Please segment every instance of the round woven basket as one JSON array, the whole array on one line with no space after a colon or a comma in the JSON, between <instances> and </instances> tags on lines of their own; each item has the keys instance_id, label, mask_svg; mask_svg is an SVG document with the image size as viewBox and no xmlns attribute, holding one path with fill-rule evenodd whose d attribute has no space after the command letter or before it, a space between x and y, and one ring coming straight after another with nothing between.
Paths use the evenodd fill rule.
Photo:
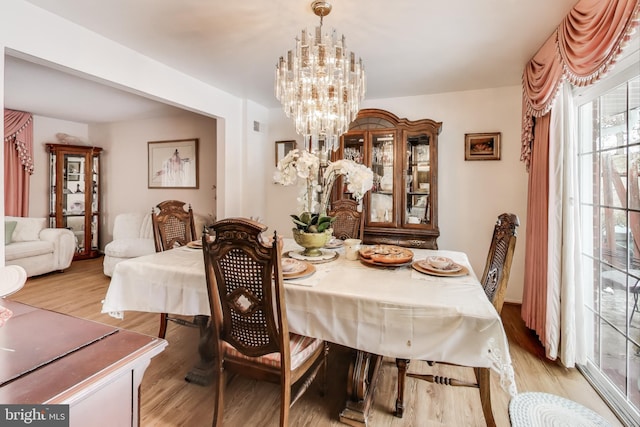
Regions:
<instances>
[{"instance_id":1,"label":"round woven basket","mask_svg":"<svg viewBox=\"0 0 640 427\"><path fill-rule=\"evenodd\" d=\"M611 424L593 411L573 401L557 396L550 394L538 392L528 392L519 394L510 401L509 406L509 414L512 427L540 427L563 426L574 426L589 427L594 426L611 427Z\"/></svg>"}]
</instances>

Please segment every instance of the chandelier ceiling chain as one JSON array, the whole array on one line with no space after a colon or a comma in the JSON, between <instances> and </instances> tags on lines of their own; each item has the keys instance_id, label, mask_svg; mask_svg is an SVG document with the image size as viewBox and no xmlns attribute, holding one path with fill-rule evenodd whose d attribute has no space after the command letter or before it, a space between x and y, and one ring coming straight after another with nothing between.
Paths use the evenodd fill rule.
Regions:
<instances>
[{"instance_id":1,"label":"chandelier ceiling chain","mask_svg":"<svg viewBox=\"0 0 640 427\"><path fill-rule=\"evenodd\" d=\"M311 146L317 149L320 145L320 141L324 141L324 147L339 148L339 137L348 130L349 124L356 118L360 103L364 97L366 82L363 64L361 58L356 61L354 52L347 52L344 34L339 39L334 29L330 34L322 32L323 17L328 15L333 7L327 1L315 1L310 5L315 14L320 17L320 24L314 31L302 30L300 39L296 37L295 48L288 51L286 57L280 57L276 69L276 79L275 96L282 104L287 117L293 118L297 133L311 140Z\"/></svg>"}]
</instances>

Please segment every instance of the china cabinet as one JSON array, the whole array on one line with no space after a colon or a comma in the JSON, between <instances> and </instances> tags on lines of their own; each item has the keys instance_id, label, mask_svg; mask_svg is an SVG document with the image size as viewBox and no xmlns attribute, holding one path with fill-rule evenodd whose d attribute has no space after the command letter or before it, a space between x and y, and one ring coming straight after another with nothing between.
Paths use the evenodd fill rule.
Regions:
<instances>
[{"instance_id":1,"label":"china cabinet","mask_svg":"<svg viewBox=\"0 0 640 427\"><path fill-rule=\"evenodd\" d=\"M437 206L437 142L442 123L427 119L412 121L398 117L391 113L380 109L362 109L348 131L342 136L340 148L333 155L333 160L344 158L365 164L371 168L374 174L374 187L366 194L363 205L365 215L364 244L385 243L411 247L436 249L439 234ZM351 197L340 179L334 189L333 200Z\"/></svg>"},{"instance_id":2,"label":"china cabinet","mask_svg":"<svg viewBox=\"0 0 640 427\"><path fill-rule=\"evenodd\" d=\"M98 147L57 144L47 144L47 148L50 154L50 221L51 227L66 228L70 229L76 237L77 246L74 259L80 259L93 258L99 255L100 194L100 156L102 149Z\"/></svg>"}]
</instances>

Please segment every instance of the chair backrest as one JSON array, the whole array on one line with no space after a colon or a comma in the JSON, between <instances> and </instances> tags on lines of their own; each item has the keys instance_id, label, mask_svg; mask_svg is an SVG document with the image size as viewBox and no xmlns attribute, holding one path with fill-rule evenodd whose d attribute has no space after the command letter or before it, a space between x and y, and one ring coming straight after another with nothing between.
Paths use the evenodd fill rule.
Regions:
<instances>
[{"instance_id":1,"label":"chair backrest","mask_svg":"<svg viewBox=\"0 0 640 427\"><path fill-rule=\"evenodd\" d=\"M499 313L501 312L507 287L517 236L516 230L519 225L519 218L514 214L504 213L499 216L495 225L492 239L487 258L484 271L481 282L487 296Z\"/></svg>"},{"instance_id":2,"label":"chair backrest","mask_svg":"<svg viewBox=\"0 0 640 427\"><path fill-rule=\"evenodd\" d=\"M203 251L208 292L212 317L211 325L214 329L212 334L217 343L216 347L220 348L221 340L229 343L244 355L255 357L270 353L281 352L281 367L286 370L290 368L289 332L284 305L284 291L281 273L281 253L277 243L269 245L262 243L260 235L268 227L255 221L245 218L229 218L214 223L203 235ZM215 238L209 237L209 232L215 232ZM276 233L274 233L274 242L278 241Z\"/></svg>"},{"instance_id":3,"label":"chair backrest","mask_svg":"<svg viewBox=\"0 0 640 427\"><path fill-rule=\"evenodd\" d=\"M160 203L153 209L151 215L156 252L160 252L178 247L183 246L197 238L193 212L190 204L185 211L185 202L174 200L168 200Z\"/></svg>"},{"instance_id":4,"label":"chair backrest","mask_svg":"<svg viewBox=\"0 0 640 427\"><path fill-rule=\"evenodd\" d=\"M362 239L363 228L362 224L364 217L361 212L357 211L358 206L358 202L350 199L340 199L333 202L328 215L337 218L332 225L333 230L333 234L336 238L343 239L351 238Z\"/></svg>"}]
</instances>

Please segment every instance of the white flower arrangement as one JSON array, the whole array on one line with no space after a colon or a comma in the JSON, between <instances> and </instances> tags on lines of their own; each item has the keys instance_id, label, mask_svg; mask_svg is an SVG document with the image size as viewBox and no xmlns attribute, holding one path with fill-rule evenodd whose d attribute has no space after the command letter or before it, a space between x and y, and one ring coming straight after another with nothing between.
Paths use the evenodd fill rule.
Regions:
<instances>
[{"instance_id":1,"label":"white flower arrangement","mask_svg":"<svg viewBox=\"0 0 640 427\"><path fill-rule=\"evenodd\" d=\"M350 160L345 159L327 163L322 178L322 183L317 182L321 164L319 157L305 150L293 149L283 159L278 162L277 169L274 175L274 181L285 186L296 184L298 178L305 180L298 198L300 212L308 212L326 214L332 187L337 176L344 176L348 191L357 201L361 201L365 194L373 185L373 173L370 168Z\"/></svg>"}]
</instances>

